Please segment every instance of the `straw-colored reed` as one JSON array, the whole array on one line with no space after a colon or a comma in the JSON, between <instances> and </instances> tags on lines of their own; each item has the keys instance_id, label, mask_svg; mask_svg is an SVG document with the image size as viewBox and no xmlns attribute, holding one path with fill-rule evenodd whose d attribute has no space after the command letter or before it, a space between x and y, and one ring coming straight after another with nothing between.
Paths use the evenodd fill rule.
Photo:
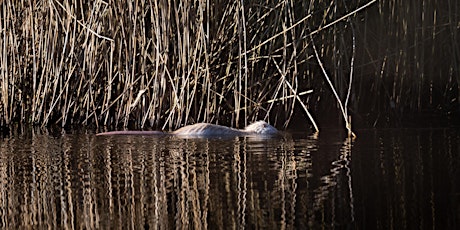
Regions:
<instances>
[{"instance_id":1,"label":"straw-colored reed","mask_svg":"<svg viewBox=\"0 0 460 230\"><path fill-rule=\"evenodd\" d=\"M423 0L420 5L391 1L357 1L351 5L345 1L320 2L314 1L214 1L206 0L186 1L146 0L124 1L102 0L82 1L78 0L20 1L4 0L1 5L0 44L0 125L8 125L14 122L47 126L57 124L63 126L75 124L150 127L172 129L185 123L202 122L225 123L236 127L246 125L250 120L263 119L284 125L288 125L297 108L317 127L309 110L327 106L339 109L348 125L348 108L359 104L364 110L377 109L385 114L388 109L407 108L418 110L439 106L446 100L458 100L458 76L460 49L458 45L459 5L454 1ZM435 55L444 55L451 59L435 61ZM304 96L312 88L315 93Z\"/></svg>"}]
</instances>

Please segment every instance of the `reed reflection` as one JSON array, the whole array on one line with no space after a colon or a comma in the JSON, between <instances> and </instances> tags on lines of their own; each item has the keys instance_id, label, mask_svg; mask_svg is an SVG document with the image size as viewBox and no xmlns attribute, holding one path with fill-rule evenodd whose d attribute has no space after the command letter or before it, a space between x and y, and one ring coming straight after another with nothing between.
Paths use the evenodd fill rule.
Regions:
<instances>
[{"instance_id":1,"label":"reed reflection","mask_svg":"<svg viewBox=\"0 0 460 230\"><path fill-rule=\"evenodd\" d=\"M275 226L291 229L304 219L296 220L297 206L303 207L303 200L298 201L298 195L303 196L304 191L297 191L299 179L303 185L311 175L311 153L316 150L316 136L296 143L292 138L276 139L238 138L228 140L132 137L95 138L91 135L65 135L57 139L46 135L33 135L29 144L25 138L21 143L3 143L1 159L2 179L2 205L2 225L11 228L60 228L64 229L87 228L196 228L200 229L215 228L269 228ZM295 150L300 146L310 146L299 151ZM14 151L7 150L15 145Z\"/></svg>"},{"instance_id":2,"label":"reed reflection","mask_svg":"<svg viewBox=\"0 0 460 230\"><path fill-rule=\"evenodd\" d=\"M357 212L359 225L367 225L371 223L378 228L390 229L395 228L425 228L458 229L459 202L458 195L460 190L458 186L459 182L459 152L460 140L458 130L444 129L403 130L387 130L383 132L370 131L366 132L362 139L357 142L354 149L361 153L367 152L354 158L354 167L360 171L354 178L356 184L363 184L367 186L357 186L354 190L355 196L360 198L354 202L359 209Z\"/></svg>"},{"instance_id":3,"label":"reed reflection","mask_svg":"<svg viewBox=\"0 0 460 230\"><path fill-rule=\"evenodd\" d=\"M307 227L312 228L320 227L324 228L352 226L354 219L354 203L351 167L353 139L349 137L340 142L341 137L341 133L334 138L329 140L324 143L320 142L312 163L319 164L320 169L313 168L313 173L316 177L320 176L319 179L315 178L310 179L312 185L311 203L306 211Z\"/></svg>"},{"instance_id":4,"label":"reed reflection","mask_svg":"<svg viewBox=\"0 0 460 230\"><path fill-rule=\"evenodd\" d=\"M458 135L439 130L423 133L404 131L400 133L373 131L359 135L358 140L346 139L345 135L323 132L322 136L314 135L287 136L277 139L238 138L230 139L184 139L173 137L116 136L99 138L91 134L52 136L35 133L31 135L0 140L0 227L11 229L25 228L90 229L144 228L171 229L223 229L318 228L374 226L386 228L433 226L454 227L455 213L458 208L459 140Z\"/></svg>"}]
</instances>

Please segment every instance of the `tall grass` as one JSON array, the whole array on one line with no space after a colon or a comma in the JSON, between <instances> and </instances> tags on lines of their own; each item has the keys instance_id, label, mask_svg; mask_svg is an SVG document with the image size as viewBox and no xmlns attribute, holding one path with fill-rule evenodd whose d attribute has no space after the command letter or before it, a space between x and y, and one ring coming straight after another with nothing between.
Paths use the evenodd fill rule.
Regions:
<instances>
[{"instance_id":1,"label":"tall grass","mask_svg":"<svg viewBox=\"0 0 460 230\"><path fill-rule=\"evenodd\" d=\"M202 122L223 123L238 127L256 119L266 119L275 124L288 125L295 113L300 112L317 128L311 112L321 107L332 107L344 103L342 113L347 116L347 106L358 101L370 104L369 100L388 101L381 108L409 105L410 109L424 109L425 90L430 89L433 107L438 102L434 96L437 91L454 90L453 82L458 81L458 3L450 0L446 3L433 0L424 0L421 7L404 12L401 3L381 0L378 5L370 1L357 1L351 6L342 1L328 3L312 1L212 1L208 0L186 1L146 0L124 1L103 0L83 1L59 0L28 2L6 0L1 3L0 48L1 125L17 123L64 126L74 124L149 127L172 129L185 123ZM432 56L439 53L437 42L442 34L448 36L441 41L451 52L448 56L457 58L449 63L442 63L443 69L427 65ZM382 36L386 31L391 36L376 47L372 43L377 35ZM327 85L319 61L330 77L331 84ZM325 99L335 91L339 101ZM432 42L422 51L427 39ZM351 78L356 72L362 78ZM396 43L399 49L390 50ZM314 93L305 96L312 88ZM312 44L316 46L317 52L316 56ZM431 19L426 12L433 12ZM372 85L370 91L364 85ZM439 75L450 74L449 78ZM374 25L384 24L383 28Z\"/></svg>"}]
</instances>

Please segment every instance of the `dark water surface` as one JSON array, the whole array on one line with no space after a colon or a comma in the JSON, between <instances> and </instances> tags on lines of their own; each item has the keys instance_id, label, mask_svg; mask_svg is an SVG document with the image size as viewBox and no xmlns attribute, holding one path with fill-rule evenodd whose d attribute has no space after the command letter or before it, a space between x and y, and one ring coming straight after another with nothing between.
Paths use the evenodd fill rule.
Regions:
<instances>
[{"instance_id":1,"label":"dark water surface","mask_svg":"<svg viewBox=\"0 0 460 230\"><path fill-rule=\"evenodd\" d=\"M323 130L320 135L296 133L276 139L239 138L223 139L182 139L173 137L127 136L97 137L93 134L67 134L56 136L34 133L4 137L0 141L0 227L10 229L119 229L309 229L328 228L377 229L460 229L460 142L459 131L455 129L388 129L384 130L357 130L358 138L354 140L347 139L343 133L335 130Z\"/></svg>"}]
</instances>

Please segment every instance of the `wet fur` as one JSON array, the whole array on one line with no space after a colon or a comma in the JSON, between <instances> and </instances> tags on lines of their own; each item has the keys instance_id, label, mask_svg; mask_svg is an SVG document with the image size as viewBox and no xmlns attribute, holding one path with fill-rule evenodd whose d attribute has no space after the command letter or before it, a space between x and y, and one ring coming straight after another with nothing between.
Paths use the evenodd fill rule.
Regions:
<instances>
[{"instance_id":1,"label":"wet fur","mask_svg":"<svg viewBox=\"0 0 460 230\"><path fill-rule=\"evenodd\" d=\"M248 126L244 129L236 129L218 125L205 123L199 123L192 125L188 125L170 133L167 133L159 131L118 131L106 132L97 134L98 136L103 135L165 135L188 136L210 136L214 137L223 136L232 136L255 135L275 135L279 133L275 128L264 121L257 121Z\"/></svg>"}]
</instances>

